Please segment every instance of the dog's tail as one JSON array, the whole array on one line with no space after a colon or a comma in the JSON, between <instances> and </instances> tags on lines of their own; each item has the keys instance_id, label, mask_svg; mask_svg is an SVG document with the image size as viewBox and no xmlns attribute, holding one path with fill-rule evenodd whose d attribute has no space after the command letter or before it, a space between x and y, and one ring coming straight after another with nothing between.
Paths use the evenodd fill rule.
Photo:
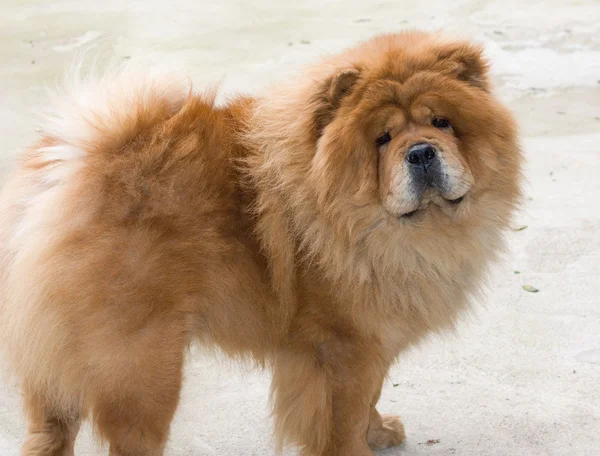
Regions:
<instances>
[{"instance_id":1,"label":"dog's tail","mask_svg":"<svg viewBox=\"0 0 600 456\"><path fill-rule=\"evenodd\" d=\"M110 66L100 74L95 65L87 71L82 70L83 62L76 62L66 76L63 89L49 91L53 110L43 114L45 121L42 129L49 136L69 145L88 151L92 148L96 148L108 137L114 142L127 141L142 129L160 119L171 116L178 112L191 95L192 85L185 72L158 66L152 66L136 61L128 61Z\"/></svg>"}]
</instances>

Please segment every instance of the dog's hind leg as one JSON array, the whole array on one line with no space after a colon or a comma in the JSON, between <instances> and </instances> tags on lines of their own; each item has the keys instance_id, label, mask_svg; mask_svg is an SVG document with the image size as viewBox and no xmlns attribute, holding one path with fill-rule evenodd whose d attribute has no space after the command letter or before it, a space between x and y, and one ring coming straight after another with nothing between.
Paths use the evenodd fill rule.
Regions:
<instances>
[{"instance_id":1,"label":"dog's hind leg","mask_svg":"<svg viewBox=\"0 0 600 456\"><path fill-rule=\"evenodd\" d=\"M80 426L80 418L78 412L61 409L50 402L45 395L35 393L30 389L26 387L24 391L25 407L28 420L28 435L21 452L22 456L73 456L75 440Z\"/></svg>"},{"instance_id":2,"label":"dog's hind leg","mask_svg":"<svg viewBox=\"0 0 600 456\"><path fill-rule=\"evenodd\" d=\"M175 413L179 400L183 374L183 364L187 340L183 323L172 321L148 326L127 338L127 346L123 345L123 352L114 352L111 365L104 366L104 378L93 385L88 392L89 406L92 411L93 423L100 436L110 443L110 456L162 456L169 434L171 422Z\"/></svg>"}]
</instances>

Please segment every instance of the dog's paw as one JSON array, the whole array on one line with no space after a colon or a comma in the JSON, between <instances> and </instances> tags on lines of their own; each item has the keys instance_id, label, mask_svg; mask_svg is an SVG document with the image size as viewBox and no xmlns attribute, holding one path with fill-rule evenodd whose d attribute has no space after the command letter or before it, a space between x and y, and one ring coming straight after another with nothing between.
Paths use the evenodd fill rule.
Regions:
<instances>
[{"instance_id":1,"label":"dog's paw","mask_svg":"<svg viewBox=\"0 0 600 456\"><path fill-rule=\"evenodd\" d=\"M403 424L398 416L390 415L383 415L381 418L381 423L376 428L370 428L367 436L367 440L370 447L375 450L385 449L399 445L404 442L406 438Z\"/></svg>"}]
</instances>

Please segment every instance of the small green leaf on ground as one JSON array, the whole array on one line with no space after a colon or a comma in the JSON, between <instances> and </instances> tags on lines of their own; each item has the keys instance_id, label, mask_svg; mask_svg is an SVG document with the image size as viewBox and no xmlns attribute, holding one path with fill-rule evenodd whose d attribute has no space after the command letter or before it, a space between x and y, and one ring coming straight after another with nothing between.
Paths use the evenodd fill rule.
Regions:
<instances>
[{"instance_id":1,"label":"small green leaf on ground","mask_svg":"<svg viewBox=\"0 0 600 456\"><path fill-rule=\"evenodd\" d=\"M520 271L516 271L515 269L514 274L516 275L520 274Z\"/></svg>"},{"instance_id":2,"label":"small green leaf on ground","mask_svg":"<svg viewBox=\"0 0 600 456\"><path fill-rule=\"evenodd\" d=\"M517 227L512 228L513 231L522 231L528 228L528 226L526 225L522 225Z\"/></svg>"},{"instance_id":3,"label":"small green leaf on ground","mask_svg":"<svg viewBox=\"0 0 600 456\"><path fill-rule=\"evenodd\" d=\"M524 285L523 284L523 289L526 291L533 293L537 293L539 290L533 286L528 284Z\"/></svg>"},{"instance_id":4,"label":"small green leaf on ground","mask_svg":"<svg viewBox=\"0 0 600 456\"><path fill-rule=\"evenodd\" d=\"M394 388L395 387L399 386L399 383L394 383L392 384Z\"/></svg>"}]
</instances>

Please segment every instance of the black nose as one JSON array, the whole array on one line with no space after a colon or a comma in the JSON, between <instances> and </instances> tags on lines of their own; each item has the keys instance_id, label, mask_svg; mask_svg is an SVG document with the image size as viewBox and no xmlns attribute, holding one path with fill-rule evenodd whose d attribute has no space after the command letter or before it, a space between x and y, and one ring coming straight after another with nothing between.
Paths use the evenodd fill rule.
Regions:
<instances>
[{"instance_id":1,"label":"black nose","mask_svg":"<svg viewBox=\"0 0 600 456\"><path fill-rule=\"evenodd\" d=\"M430 164L436 155L436 150L432 144L428 143L419 143L410 147L407 154L406 159L410 164L415 165L422 165L426 166Z\"/></svg>"}]
</instances>

